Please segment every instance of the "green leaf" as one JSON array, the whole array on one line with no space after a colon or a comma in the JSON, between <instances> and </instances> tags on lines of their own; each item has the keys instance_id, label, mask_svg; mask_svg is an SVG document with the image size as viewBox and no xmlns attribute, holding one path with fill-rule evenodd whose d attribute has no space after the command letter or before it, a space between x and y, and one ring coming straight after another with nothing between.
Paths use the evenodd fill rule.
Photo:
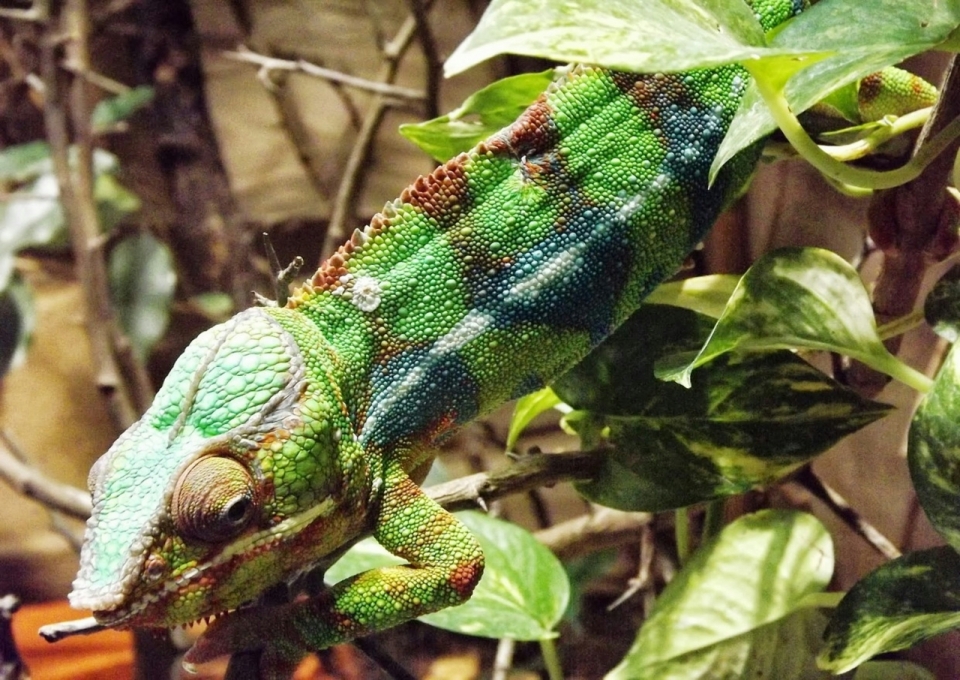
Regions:
<instances>
[{"instance_id":1,"label":"green leaf","mask_svg":"<svg viewBox=\"0 0 960 680\"><path fill-rule=\"evenodd\" d=\"M821 667L837 674L853 668L873 656L906 648L941 633L960 627L960 556L951 547L943 546L911 553L883 565L859 581L840 602L825 633L826 645L818 660Z\"/></svg>"},{"instance_id":2,"label":"green leaf","mask_svg":"<svg viewBox=\"0 0 960 680\"><path fill-rule=\"evenodd\" d=\"M96 177L94 188L94 197L96 202L101 230L105 232L110 231L127 216L139 210L141 205L140 198L127 189L112 174L104 173Z\"/></svg>"},{"instance_id":3,"label":"green leaf","mask_svg":"<svg viewBox=\"0 0 960 680\"><path fill-rule=\"evenodd\" d=\"M753 677L745 672L748 668L767 667L775 662L769 656L778 632L760 628L774 623L810 604L809 597L824 590L833 572L833 547L827 530L813 516L798 512L768 510L740 518L699 549L685 567L665 589L624 660L606 676L607 680L682 680ZM781 643L780 654L795 653L793 645Z\"/></svg>"},{"instance_id":4,"label":"green leaf","mask_svg":"<svg viewBox=\"0 0 960 680\"><path fill-rule=\"evenodd\" d=\"M0 290L5 288L13 272L15 254L23 248L49 243L53 239L63 230L65 224L63 212L59 200L59 188L55 177L49 171L29 181L18 189L15 197L0 203L0 286Z\"/></svg>"},{"instance_id":5,"label":"green leaf","mask_svg":"<svg viewBox=\"0 0 960 680\"><path fill-rule=\"evenodd\" d=\"M770 253L757 260L741 279L708 341L698 352L668 357L657 364L656 371L659 378L688 384L693 369L726 352L743 352L798 348L832 351L852 357L921 391L930 390L930 380L901 362L887 351L878 335L869 297L855 270L839 256L827 250L812 248L785 248Z\"/></svg>"},{"instance_id":6,"label":"green leaf","mask_svg":"<svg viewBox=\"0 0 960 680\"><path fill-rule=\"evenodd\" d=\"M488 7L476 28L445 63L446 75L453 75L498 54L511 53L541 57L562 62L582 62L638 72L677 71L752 58L764 43L763 31L745 3L716 0L650 0L640 3L629 0L569 0L562 2L519 0L494 0Z\"/></svg>"},{"instance_id":7,"label":"green leaf","mask_svg":"<svg viewBox=\"0 0 960 680\"><path fill-rule=\"evenodd\" d=\"M941 277L927 296L924 303L924 318L933 330L950 342L956 342L960 337L960 265L955 265Z\"/></svg>"},{"instance_id":8,"label":"green leaf","mask_svg":"<svg viewBox=\"0 0 960 680\"><path fill-rule=\"evenodd\" d=\"M560 398L588 417L567 418L568 425L590 437L606 427L607 440L614 446L594 480L576 485L579 492L597 503L626 510L662 511L741 492L771 483L823 451L843 437L885 415L890 407L864 399L842 386L789 352L721 356L697 371L690 389L656 380L652 368L659 354L701 344L710 332L711 320L682 308L646 304L612 336L552 386Z\"/></svg>"},{"instance_id":9,"label":"green leaf","mask_svg":"<svg viewBox=\"0 0 960 680\"><path fill-rule=\"evenodd\" d=\"M36 177L41 174L52 172L49 144L43 140L11 146L0 151L0 181L16 183L21 183Z\"/></svg>"},{"instance_id":10,"label":"green leaf","mask_svg":"<svg viewBox=\"0 0 960 680\"><path fill-rule=\"evenodd\" d=\"M715 318L720 317L739 281L739 276L727 274L715 274L674 281L659 285L645 300L645 303L678 306Z\"/></svg>"},{"instance_id":11,"label":"green leaf","mask_svg":"<svg viewBox=\"0 0 960 680\"><path fill-rule=\"evenodd\" d=\"M23 360L35 323L35 315L32 297L25 283L18 277L14 277L7 288L0 293L0 378Z\"/></svg>"},{"instance_id":12,"label":"green leaf","mask_svg":"<svg viewBox=\"0 0 960 680\"><path fill-rule=\"evenodd\" d=\"M442 162L470 149L496 132L515 121L526 108L549 86L555 76L553 69L542 72L523 74L502 79L487 86L470 96L460 107L446 115L417 124L400 125L400 133L438 161Z\"/></svg>"},{"instance_id":13,"label":"green leaf","mask_svg":"<svg viewBox=\"0 0 960 680\"><path fill-rule=\"evenodd\" d=\"M176 282L172 255L166 246L149 234L143 233L123 240L110 252L108 262L108 274L112 299L121 325L139 356L146 357L155 343L162 337L169 320L169 310Z\"/></svg>"},{"instance_id":14,"label":"green leaf","mask_svg":"<svg viewBox=\"0 0 960 680\"><path fill-rule=\"evenodd\" d=\"M923 400L915 413L909 430L907 455L910 472L918 500L933 525L950 545L960 551L960 345L953 345L937 375L934 388Z\"/></svg>"},{"instance_id":15,"label":"green leaf","mask_svg":"<svg viewBox=\"0 0 960 680\"><path fill-rule=\"evenodd\" d=\"M840 88L915 54L929 50L944 40L960 23L960 4L955 1L917 0L906 2L899 0L835 0L818 3L788 24L772 38L766 51L757 52L760 56L802 52L809 54L834 53L800 71L773 58L765 68L773 80L785 80L784 76L792 76L784 89L792 112L800 113ZM711 167L711 176L738 152L776 129L776 125L755 87L751 85ZM785 67L791 72L781 75L774 72Z\"/></svg>"},{"instance_id":16,"label":"green leaf","mask_svg":"<svg viewBox=\"0 0 960 680\"><path fill-rule=\"evenodd\" d=\"M519 437L525 428L540 414L554 408L562 403L560 398L548 387L527 395L517 400L511 420L506 443L506 451L513 451Z\"/></svg>"},{"instance_id":17,"label":"green leaf","mask_svg":"<svg viewBox=\"0 0 960 680\"><path fill-rule=\"evenodd\" d=\"M508 637L517 640L539 640L556 637L555 629L569 602L569 582L561 564L553 554L525 530L515 525L475 512L464 512L455 514L477 538L484 551L486 564L483 576L471 599L465 604L421 617L421 621L444 629L469 635L493 638ZM376 567L399 564L404 562L389 554L372 539L365 539L352 548L325 574L329 583L337 582L354 574Z\"/></svg>"},{"instance_id":18,"label":"green leaf","mask_svg":"<svg viewBox=\"0 0 960 680\"><path fill-rule=\"evenodd\" d=\"M92 131L96 134L101 134L110 131L152 101L154 97L154 88L149 86L138 86L114 97L101 100L95 107L91 116L91 123Z\"/></svg>"}]
</instances>

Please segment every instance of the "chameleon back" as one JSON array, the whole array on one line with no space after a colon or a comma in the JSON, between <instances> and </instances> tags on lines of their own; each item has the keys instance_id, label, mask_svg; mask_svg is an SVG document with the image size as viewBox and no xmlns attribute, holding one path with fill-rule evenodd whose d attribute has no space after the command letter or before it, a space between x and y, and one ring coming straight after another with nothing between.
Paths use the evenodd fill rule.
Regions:
<instances>
[{"instance_id":1,"label":"chameleon back","mask_svg":"<svg viewBox=\"0 0 960 680\"><path fill-rule=\"evenodd\" d=\"M636 75L578 66L566 73L511 126L421 178L338 251L287 304L309 316L343 359L343 387L362 444L389 451L400 439L426 443L508 400L537 389L562 373L616 328L657 284L673 274L749 177L760 150L750 149L726 166L712 189L707 186L707 171L746 87L746 77L738 66L676 74Z\"/></svg>"}]
</instances>

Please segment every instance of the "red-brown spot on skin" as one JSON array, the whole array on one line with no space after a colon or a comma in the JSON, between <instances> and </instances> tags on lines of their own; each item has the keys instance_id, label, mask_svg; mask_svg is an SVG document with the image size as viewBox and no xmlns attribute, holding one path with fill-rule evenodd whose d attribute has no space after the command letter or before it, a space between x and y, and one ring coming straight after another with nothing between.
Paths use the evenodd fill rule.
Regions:
<instances>
[{"instance_id":1,"label":"red-brown spot on skin","mask_svg":"<svg viewBox=\"0 0 960 680\"><path fill-rule=\"evenodd\" d=\"M674 74L637 74L618 72L610 72L609 76L617 87L648 119L653 126L659 124L661 107L667 106L674 102L682 108L687 104L687 91L679 77Z\"/></svg>"},{"instance_id":2,"label":"red-brown spot on skin","mask_svg":"<svg viewBox=\"0 0 960 680\"><path fill-rule=\"evenodd\" d=\"M471 596L483 573L483 560L481 559L469 562L456 568L450 575L448 581L449 584L461 599L466 600Z\"/></svg>"},{"instance_id":3,"label":"red-brown spot on skin","mask_svg":"<svg viewBox=\"0 0 960 680\"><path fill-rule=\"evenodd\" d=\"M463 203L467 198L467 186L464 167L467 158L467 154L461 154L435 169L430 175L419 177L414 184L406 188L399 197L401 201L412 206L439 224L443 229L459 217L456 212L450 209L453 205Z\"/></svg>"},{"instance_id":4,"label":"red-brown spot on skin","mask_svg":"<svg viewBox=\"0 0 960 680\"><path fill-rule=\"evenodd\" d=\"M553 110L542 94L515 122L501 132L494 135L483 144L484 149L496 153L509 153L519 158L528 155L537 155L553 149L559 140L556 126L553 120Z\"/></svg>"},{"instance_id":5,"label":"red-brown spot on skin","mask_svg":"<svg viewBox=\"0 0 960 680\"><path fill-rule=\"evenodd\" d=\"M862 103L866 104L874 100L880 93L883 87L883 79L880 73L878 72L865 76L860 82L858 95Z\"/></svg>"}]
</instances>

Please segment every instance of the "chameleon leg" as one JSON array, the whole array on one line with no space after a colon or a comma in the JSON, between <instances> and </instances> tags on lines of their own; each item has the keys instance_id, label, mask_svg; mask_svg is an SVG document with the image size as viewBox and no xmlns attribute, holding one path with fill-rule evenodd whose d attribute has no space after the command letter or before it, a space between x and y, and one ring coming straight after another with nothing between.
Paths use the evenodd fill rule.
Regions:
<instances>
[{"instance_id":1,"label":"chameleon leg","mask_svg":"<svg viewBox=\"0 0 960 680\"><path fill-rule=\"evenodd\" d=\"M461 603L469 598L483 571L484 558L477 541L459 521L436 504L400 469L387 472L384 493L374 536L390 552L409 561L407 565L370 570L336 584L331 591L332 606L312 607L319 624L300 627L304 636L318 648L389 627L418 616Z\"/></svg>"},{"instance_id":2,"label":"chameleon leg","mask_svg":"<svg viewBox=\"0 0 960 680\"><path fill-rule=\"evenodd\" d=\"M185 657L188 664L203 663L221 655L244 650L264 648L260 666L265 677L283 677L276 673L278 667L286 668L311 650L321 649L396 625L410 619L467 601L482 574L484 559L478 542L461 523L425 495L409 476L398 468L387 471L383 496L376 523L375 537L387 549L411 564L370 570L346 579L314 598L275 607L241 611L218 619Z\"/></svg>"}]
</instances>

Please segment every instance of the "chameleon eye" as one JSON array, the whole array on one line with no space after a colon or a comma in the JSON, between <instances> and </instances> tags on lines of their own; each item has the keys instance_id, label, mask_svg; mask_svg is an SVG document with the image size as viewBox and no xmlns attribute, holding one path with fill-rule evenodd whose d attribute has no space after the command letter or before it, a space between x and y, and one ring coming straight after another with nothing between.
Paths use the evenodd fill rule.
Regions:
<instances>
[{"instance_id":1,"label":"chameleon eye","mask_svg":"<svg viewBox=\"0 0 960 680\"><path fill-rule=\"evenodd\" d=\"M186 537L205 542L216 542L233 538L244 530L254 515L257 505L256 485L245 467L233 459L221 457L205 457L199 459L183 472L174 489L171 506L173 520L179 533Z\"/></svg>"}]
</instances>

